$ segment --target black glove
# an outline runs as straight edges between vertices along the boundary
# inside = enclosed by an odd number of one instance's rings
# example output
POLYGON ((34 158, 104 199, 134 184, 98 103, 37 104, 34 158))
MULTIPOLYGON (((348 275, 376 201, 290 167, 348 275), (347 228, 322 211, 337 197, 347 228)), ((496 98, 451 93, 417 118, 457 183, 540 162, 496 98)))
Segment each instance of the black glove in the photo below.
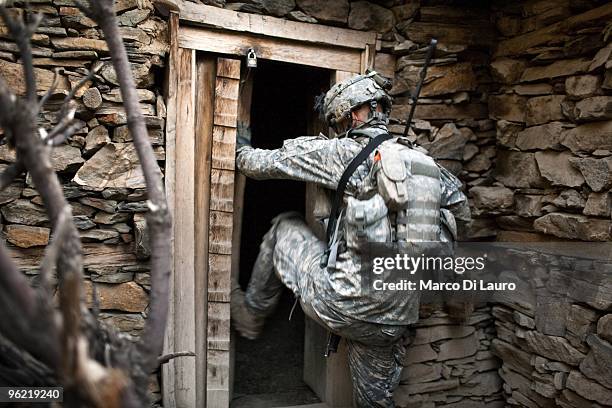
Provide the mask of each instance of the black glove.
POLYGON ((242 122, 238 122, 237 127, 237 132, 236 147, 239 148, 245 146, 251 146, 251 128, 242 122))

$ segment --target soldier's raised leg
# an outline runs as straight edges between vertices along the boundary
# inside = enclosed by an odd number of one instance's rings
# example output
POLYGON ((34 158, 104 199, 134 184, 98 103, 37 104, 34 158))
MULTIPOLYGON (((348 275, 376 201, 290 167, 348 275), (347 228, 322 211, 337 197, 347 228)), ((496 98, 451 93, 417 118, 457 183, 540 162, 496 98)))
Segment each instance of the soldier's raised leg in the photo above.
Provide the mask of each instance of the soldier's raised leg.
MULTIPOLYGON (((311 266, 318 261, 325 248, 323 243, 315 236, 297 213, 284 213, 273 219, 271 228, 264 236, 246 292, 242 292, 239 287, 234 288, 232 292, 231 304, 232 320, 235 328, 243 336, 252 339, 257 338, 263 328, 265 318, 273 312, 279 300, 284 286, 288 287, 303 303, 308 302, 314 294, 312 287, 311 266)), ((309 304, 303 308, 308 315, 315 314, 309 304)))

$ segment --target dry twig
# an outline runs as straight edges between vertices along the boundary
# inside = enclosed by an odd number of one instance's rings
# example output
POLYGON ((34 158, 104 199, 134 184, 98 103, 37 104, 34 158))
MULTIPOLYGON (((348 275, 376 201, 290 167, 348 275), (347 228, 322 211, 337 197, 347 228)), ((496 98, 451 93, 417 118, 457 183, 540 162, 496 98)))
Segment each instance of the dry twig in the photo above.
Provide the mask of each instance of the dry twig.
MULTIPOLYGON (((37 293, 28 283, 9 256, 7 250, 0 245, 0 330, 11 344, 24 351, 20 361, 29 361, 24 355, 38 362, 52 374, 38 376, 46 381, 55 380, 65 388, 65 407, 141 407, 147 404, 147 376, 157 367, 167 316, 168 283, 170 271, 170 220, 160 172, 146 130, 128 60, 117 25, 113 0, 102 0, 78 3, 98 24, 104 32, 120 85, 128 121, 147 184, 150 211, 148 218, 152 247, 152 285, 149 316, 142 339, 135 348, 112 332, 104 330, 83 304, 81 295, 83 263, 80 239, 60 183, 50 163, 49 148, 62 142, 76 131, 72 101, 80 87, 92 79, 101 66, 97 64, 66 97, 59 111, 56 127, 49 131, 37 128, 37 119, 42 108, 53 93, 59 78, 57 70, 53 86, 38 100, 30 39, 43 18, 41 14, 29 19, 15 19, 7 8, 7 0, 0 0, 0 15, 20 51, 26 86, 25 99, 17 98, 0 78, 0 123, 8 141, 17 151, 17 162, 0 175, 0 189, 5 187, 24 171, 28 172, 37 188, 55 232, 41 266, 42 290, 37 293), (59 281, 59 310, 52 308, 50 278, 55 267, 59 281)), ((4 374, 0 364, 0 377, 4 374)))

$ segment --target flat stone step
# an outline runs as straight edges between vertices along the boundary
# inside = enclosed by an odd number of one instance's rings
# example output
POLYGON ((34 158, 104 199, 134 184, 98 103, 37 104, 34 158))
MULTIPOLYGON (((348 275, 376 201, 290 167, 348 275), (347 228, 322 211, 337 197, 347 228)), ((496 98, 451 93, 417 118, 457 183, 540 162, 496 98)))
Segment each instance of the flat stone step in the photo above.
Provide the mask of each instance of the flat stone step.
POLYGON ((305 394, 303 389, 283 392, 261 394, 243 395, 237 396, 231 401, 230 408, 288 408, 292 407, 307 408, 329 408, 328 406, 319 402, 320 401, 313 393, 305 394), (302 405, 296 405, 302 403, 302 405))

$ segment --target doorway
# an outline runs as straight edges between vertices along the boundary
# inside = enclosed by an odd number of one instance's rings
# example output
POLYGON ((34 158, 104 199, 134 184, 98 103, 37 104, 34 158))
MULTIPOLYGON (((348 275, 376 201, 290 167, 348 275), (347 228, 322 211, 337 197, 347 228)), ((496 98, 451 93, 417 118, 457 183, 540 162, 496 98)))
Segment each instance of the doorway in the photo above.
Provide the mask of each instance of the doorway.
MULTIPOLYGON (((321 401, 303 381, 304 357, 304 315, 300 307, 296 307, 289 321, 289 316, 295 300, 291 292, 286 289, 274 314, 267 319, 264 332, 259 340, 252 341, 241 338, 236 339, 234 375, 234 397, 232 408, 280 407, 315 403, 321 401)), ((251 108, 252 145, 257 148, 276 149, 281 147, 284 140, 306 135, 316 134, 320 126, 317 115, 313 109, 315 97, 329 88, 330 71, 323 69, 260 59, 258 67, 244 74, 253 76, 253 90, 251 108)), ((304 215, 305 211, 306 189, 305 183, 287 180, 267 180, 259 181, 247 179, 245 187, 240 250, 240 264, 239 281, 243 289, 247 286, 262 238, 269 228, 272 218, 283 212, 296 211, 304 215)))
MULTIPOLYGON (((232 398, 236 341, 230 330, 231 286, 240 269, 240 244, 244 179, 235 175, 235 146, 238 120, 250 111, 241 111, 240 98, 241 67, 248 49, 255 49, 260 66, 257 70, 260 83, 265 83, 265 67, 270 72, 269 81, 276 89, 286 87, 291 83, 304 85, 313 90, 320 79, 324 91, 333 83, 374 67, 380 39, 376 33, 292 21, 253 14, 247 14, 191 2, 182 2, 179 10, 170 12, 168 30, 170 48, 167 72, 166 159, 165 184, 168 201, 174 219, 172 265, 168 322, 164 342, 164 353, 194 350, 197 358, 177 358, 162 367, 164 407, 189 407, 228 408, 232 398), (293 71, 283 74, 283 66, 272 67, 267 61, 290 63, 284 67, 293 71)), ((305 350, 296 350, 295 355, 305 357, 304 378, 329 406, 341 406, 335 397, 350 394, 350 387, 343 386, 341 371, 346 364, 335 364, 336 358, 324 359, 316 345, 324 341, 324 333, 315 333, 306 319, 305 350)), ((281 95, 272 111, 272 88, 263 90, 262 118, 276 117, 275 130, 286 117, 292 119, 283 136, 278 132, 271 143, 280 146, 282 139, 302 134, 318 135, 314 120, 309 122, 308 115, 315 117, 311 102, 301 106, 299 101, 314 96, 301 90, 281 95), (301 131, 291 130, 299 122, 301 131)), ((249 233, 256 249, 271 216, 259 211, 255 216, 258 225, 265 225, 259 234, 249 233)), ((250 220, 244 225, 255 224, 255 220, 250 220)), ((306 195, 313 194, 308 185, 306 195)), ((255 191, 264 191, 260 184, 255 191)), ((305 206, 310 216, 312 208, 305 206)), ((296 201, 302 202, 300 192, 296 201)))

